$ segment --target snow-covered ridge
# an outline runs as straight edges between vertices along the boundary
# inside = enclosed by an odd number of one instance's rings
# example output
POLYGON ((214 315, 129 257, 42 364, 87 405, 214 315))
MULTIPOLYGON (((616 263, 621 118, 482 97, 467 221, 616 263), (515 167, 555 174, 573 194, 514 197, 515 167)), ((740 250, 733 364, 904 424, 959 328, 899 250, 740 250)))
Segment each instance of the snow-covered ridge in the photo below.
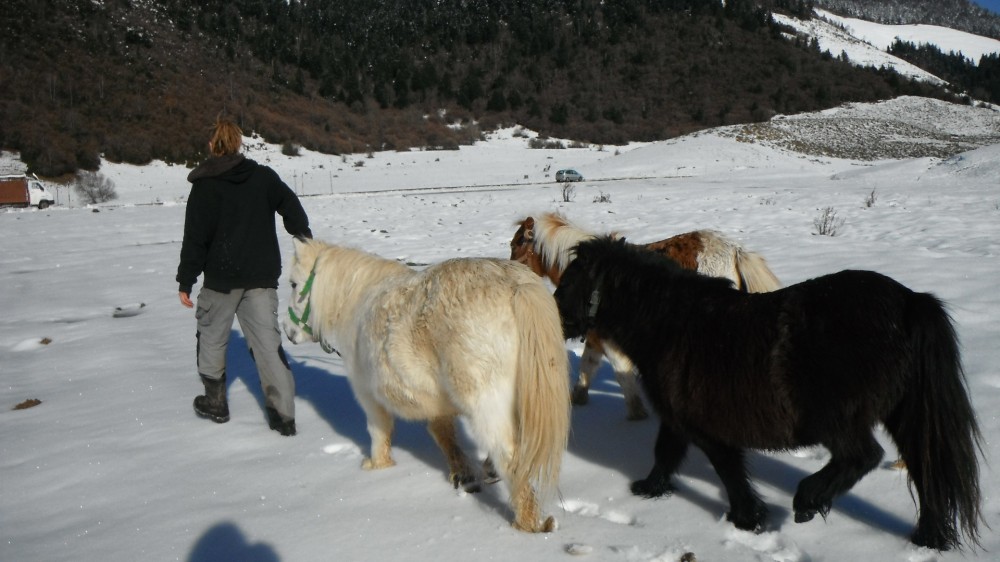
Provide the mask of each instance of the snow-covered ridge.
POLYGON ((817 40, 819 47, 822 51, 828 51, 835 56, 846 55, 849 61, 857 65, 890 68, 903 76, 936 84, 943 84, 944 81, 930 73, 910 63, 892 55, 853 35, 847 31, 823 19, 817 18, 802 20, 779 14, 774 14, 775 20, 796 30, 796 32, 817 40))
POLYGON ((721 133, 746 142, 758 142, 809 155, 862 160, 902 159, 924 157, 944 157, 985 146, 1000 143, 1000 112, 989 108, 959 105, 922 97, 905 96, 875 104, 849 104, 821 112, 778 117, 766 123, 740 125, 721 129, 721 133))
POLYGON ((989 38, 942 26, 917 24, 905 25, 886 25, 853 18, 842 17, 822 10, 815 10, 820 17, 847 30, 851 35, 884 51, 898 39, 918 45, 925 44, 934 44, 945 53, 960 53, 973 64, 978 64, 981 57, 988 54, 1000 53, 1000 40, 989 38))
POLYGON ((887 52, 888 47, 898 38, 918 45, 927 44, 935 45, 945 53, 960 52, 973 64, 977 64, 983 55, 1000 52, 1000 41, 944 27, 925 25, 886 25, 853 18, 845 18, 817 8, 816 17, 806 21, 779 14, 774 14, 775 20, 794 29, 799 33, 816 39, 821 50, 828 51, 834 56, 847 56, 848 60, 857 65, 890 68, 904 76, 936 84, 944 84, 943 80, 924 70, 887 52))

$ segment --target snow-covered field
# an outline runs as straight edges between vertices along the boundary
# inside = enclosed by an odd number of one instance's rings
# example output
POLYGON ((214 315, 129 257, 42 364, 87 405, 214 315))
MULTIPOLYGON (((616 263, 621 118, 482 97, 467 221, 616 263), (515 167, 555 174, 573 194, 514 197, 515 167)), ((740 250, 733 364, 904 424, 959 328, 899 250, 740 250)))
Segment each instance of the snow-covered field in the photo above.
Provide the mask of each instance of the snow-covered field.
MULTIPOLYGON (((947 158, 845 159, 793 151, 791 146, 726 128, 654 144, 536 151, 510 129, 460 151, 385 153, 331 157, 306 152, 294 158, 256 143, 249 156, 274 166, 301 195, 317 237, 419 265, 459 256, 507 256, 515 219, 553 209, 595 232, 616 230, 639 243, 699 228, 716 228, 763 254, 785 284, 848 268, 878 269, 916 290, 933 292, 949 303, 961 337, 970 390, 985 438, 982 474, 985 551, 937 554, 907 542, 916 514, 903 471, 878 468, 837 502, 826 521, 794 524, 790 499, 800 478, 819 469, 828 457, 823 449, 751 454, 751 471, 771 512, 768 531, 755 536, 725 523, 726 495, 702 453, 693 449, 678 476, 676 496, 648 501, 630 495, 627 484, 649 470, 656 421, 626 422, 620 392, 606 364, 594 386, 590 405, 575 408, 557 503, 547 506, 561 527, 550 535, 528 535, 513 531, 503 483, 472 496, 451 490, 442 457, 421 425, 400 422, 394 442, 397 467, 373 473, 359 468, 369 444, 363 415, 351 396, 340 359, 314 345, 286 346, 297 381, 297 436, 286 439, 267 429, 257 377, 236 324, 229 357, 231 421, 221 426, 195 417, 190 400, 202 390, 194 367, 194 317, 177 302, 175 276, 188 186, 184 167, 104 165, 101 172, 114 181, 121 198, 113 204, 82 208, 63 188, 61 205, 45 210, 0 210, 0 283, 5 287, 0 322, 0 561, 143 560, 582 560, 675 561, 690 551, 701 561, 994 560, 1000 550, 1000 418, 1000 292, 1000 148, 993 115, 911 99, 853 108, 881 120, 919 112, 934 128, 967 137, 993 135, 994 140, 947 158), (836 236, 817 236, 814 222, 827 207, 844 221, 836 236), (566 189, 553 181, 555 170, 575 166, 587 179, 566 189), (28 398, 42 400, 35 408, 12 409, 28 398)), ((879 429, 888 462, 896 457, 893 445, 879 429)), ((582 344, 566 342, 575 369, 582 344)), ((284 278, 279 293, 283 310, 289 291, 284 278)), ((290 239, 282 236, 285 258, 290 257, 290 239)))

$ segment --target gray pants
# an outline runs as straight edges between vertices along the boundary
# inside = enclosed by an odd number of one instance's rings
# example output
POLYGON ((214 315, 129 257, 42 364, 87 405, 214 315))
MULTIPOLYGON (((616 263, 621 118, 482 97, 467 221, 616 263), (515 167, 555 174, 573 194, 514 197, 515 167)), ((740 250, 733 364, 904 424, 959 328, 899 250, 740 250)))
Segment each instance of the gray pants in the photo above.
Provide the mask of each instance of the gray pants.
POLYGON ((238 319, 258 372, 267 407, 273 408, 284 420, 294 419, 294 406, 295 384, 282 347, 277 314, 278 297, 275 289, 235 289, 227 294, 202 287, 198 295, 196 316, 198 330, 197 363, 199 374, 212 379, 220 379, 226 372, 226 353, 234 316, 238 319))

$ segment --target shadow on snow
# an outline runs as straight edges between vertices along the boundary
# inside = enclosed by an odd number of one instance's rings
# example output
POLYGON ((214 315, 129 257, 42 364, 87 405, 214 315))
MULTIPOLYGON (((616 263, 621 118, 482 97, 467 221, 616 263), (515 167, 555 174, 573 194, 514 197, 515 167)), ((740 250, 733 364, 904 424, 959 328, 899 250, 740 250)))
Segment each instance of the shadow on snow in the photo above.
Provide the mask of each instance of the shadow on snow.
MULTIPOLYGON (((646 477, 653 464, 653 450, 659 424, 656 414, 652 412, 648 420, 628 421, 625 417, 624 399, 609 364, 604 361, 592 382, 589 404, 574 407, 568 453, 585 460, 620 472, 632 481, 646 477)), ((787 494, 787 506, 782 499, 761 494, 769 509, 768 531, 779 530, 791 521, 791 500, 800 481, 811 473, 779 458, 783 452, 772 453, 747 450, 747 466, 754 484, 766 484, 787 494)), ((729 509, 728 498, 719 478, 701 450, 692 445, 678 472, 682 478, 674 478, 675 498, 664 498, 664 501, 686 501, 698 506, 716 519, 729 509), (718 488, 718 494, 710 496, 686 483, 687 478, 699 480, 718 488)), ((835 500, 830 516, 841 514, 887 533, 906 539, 912 529, 912 521, 884 509, 849 491, 835 500)), ((580 357, 569 351, 571 373, 574 381, 579 368, 580 357)), ((823 525, 823 520, 817 519, 812 525, 823 525)), ((663 509, 670 509, 665 502, 663 509)))

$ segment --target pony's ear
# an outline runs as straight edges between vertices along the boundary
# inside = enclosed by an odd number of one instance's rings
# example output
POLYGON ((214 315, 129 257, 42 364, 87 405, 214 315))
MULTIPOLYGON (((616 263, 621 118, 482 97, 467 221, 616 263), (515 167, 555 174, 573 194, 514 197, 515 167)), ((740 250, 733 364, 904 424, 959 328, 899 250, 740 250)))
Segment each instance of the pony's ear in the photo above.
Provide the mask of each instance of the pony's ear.
POLYGON ((526 242, 534 242, 534 231, 530 228, 525 228, 522 234, 523 240, 526 242))
POLYGON ((524 230, 523 235, 525 240, 530 241, 534 240, 534 233, 533 229, 535 224, 535 221, 533 217, 529 216, 523 221, 522 226, 524 230))
POLYGON ((293 239, 293 244, 294 250, 296 255, 301 255, 303 247, 308 244, 308 240, 304 237, 300 236, 294 236, 293 239))

